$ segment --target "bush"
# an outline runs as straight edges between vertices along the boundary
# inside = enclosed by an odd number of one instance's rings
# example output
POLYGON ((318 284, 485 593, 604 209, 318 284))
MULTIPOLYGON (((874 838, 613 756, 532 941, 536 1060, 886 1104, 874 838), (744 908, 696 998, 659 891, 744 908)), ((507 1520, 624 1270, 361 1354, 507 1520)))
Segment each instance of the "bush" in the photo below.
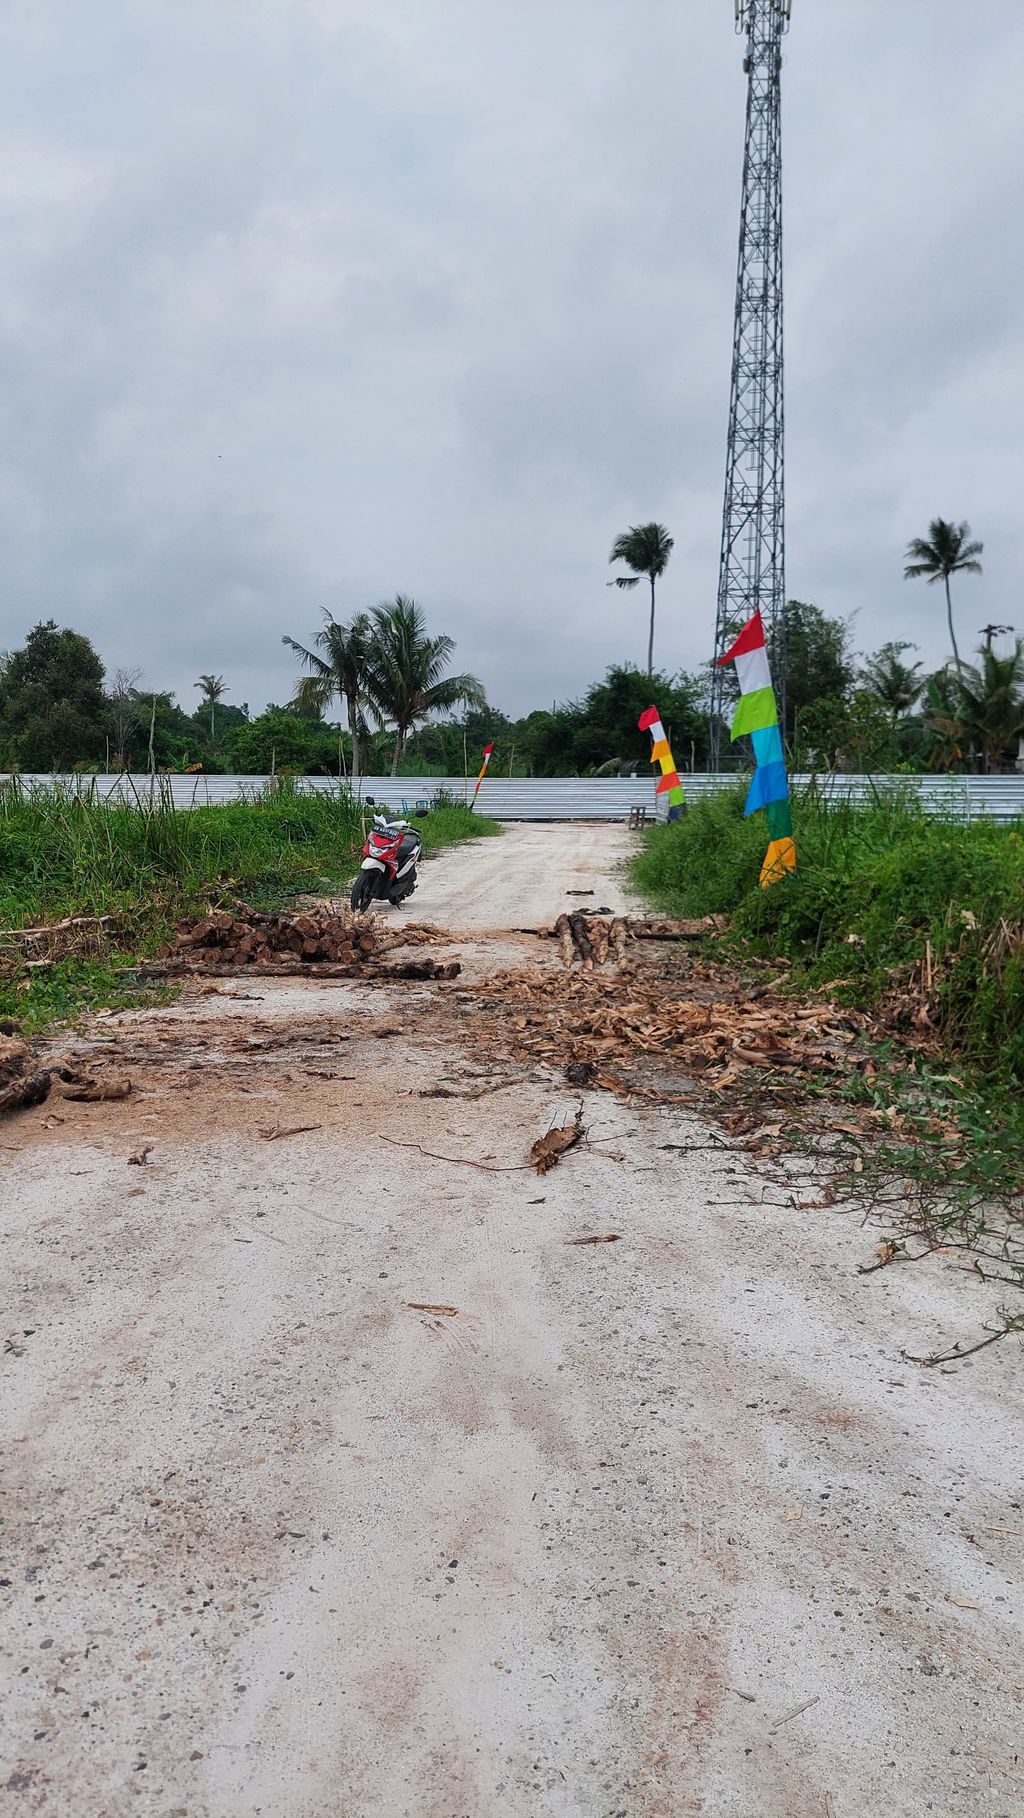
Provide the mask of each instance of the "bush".
POLYGON ((104 801, 91 789, 78 794, 56 790, 23 791, 9 788, 0 799, 0 918, 6 926, 53 920, 65 915, 118 912, 139 928, 223 891, 252 896, 259 901, 310 889, 321 879, 340 884, 350 873, 361 838, 359 810, 345 792, 302 795, 284 790, 229 804, 175 810, 168 794, 130 806, 104 801))
POLYGON ((780 883, 761 890, 757 877, 768 839, 763 815, 742 819, 743 793, 731 790, 698 802, 681 821, 653 830, 633 870, 639 887, 657 905, 683 915, 728 912, 732 933, 751 952, 790 958, 806 983, 834 985, 863 1003, 877 1002, 930 953, 937 969, 940 1024, 948 1043, 983 1069, 1024 1079, 1024 837, 1021 830, 977 822, 968 827, 929 818, 897 792, 879 796, 869 805, 828 807, 806 796, 793 804, 799 868, 780 883))
MULTIPOLYGON (((168 792, 130 807, 104 801, 92 787, 77 795, 62 789, 24 790, 17 782, 0 789, 0 927, 48 924, 69 915, 116 914, 120 919, 119 945, 127 952, 149 953, 166 938, 174 919, 235 895, 268 909, 302 893, 347 892, 363 842, 364 810, 345 789, 304 794, 285 778, 274 787, 229 804, 175 810, 168 792)), ((71 959, 21 977, 16 962, 0 980, 0 1014, 19 1016, 31 1030, 99 1005, 134 1001, 110 958, 90 961, 71 959)), ((427 851, 502 830, 458 803, 432 813, 427 824, 427 851)))

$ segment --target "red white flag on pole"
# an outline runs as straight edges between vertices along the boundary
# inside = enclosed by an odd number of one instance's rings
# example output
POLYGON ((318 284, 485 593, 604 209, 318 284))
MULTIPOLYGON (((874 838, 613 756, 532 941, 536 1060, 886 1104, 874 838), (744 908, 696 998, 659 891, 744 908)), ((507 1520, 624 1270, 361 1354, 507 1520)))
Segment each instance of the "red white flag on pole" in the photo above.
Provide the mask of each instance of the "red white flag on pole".
POLYGON ((471 805, 471 811, 475 808, 476 798, 488 767, 493 750, 493 743, 488 743, 483 750, 483 762, 477 778, 471 805))

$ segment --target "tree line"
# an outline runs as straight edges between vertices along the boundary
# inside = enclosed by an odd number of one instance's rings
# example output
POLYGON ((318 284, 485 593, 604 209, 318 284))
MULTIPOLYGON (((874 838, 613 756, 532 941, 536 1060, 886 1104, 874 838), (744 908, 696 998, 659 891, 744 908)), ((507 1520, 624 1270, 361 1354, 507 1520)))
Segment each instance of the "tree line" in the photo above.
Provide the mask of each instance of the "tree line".
MULTIPOLYGON (((711 667, 668 675, 654 668, 655 591, 674 546, 664 525, 633 526, 614 542, 610 559, 633 570, 608 585, 650 583, 646 668, 615 664, 577 698, 513 719, 489 705, 478 678, 453 671, 454 641, 429 631, 421 607, 405 594, 341 623, 329 613, 308 644, 286 634, 282 641, 299 663, 286 700, 253 717, 246 703, 228 702, 232 687, 223 675, 202 674, 194 684, 201 703, 188 711, 169 692, 146 689, 139 669, 119 668, 108 678, 99 655, 84 634, 49 621, 32 629, 23 648, 0 656, 0 767, 25 771, 132 770, 332 774, 355 779, 362 773, 457 774, 475 772, 481 745, 493 741, 492 774, 583 775, 646 773, 649 741, 636 724, 645 707, 657 703, 681 771, 707 767, 711 667)), ((972 540, 968 526, 937 519, 908 547, 904 575, 943 588, 952 657, 928 674, 907 641, 891 641, 866 656, 854 654, 852 625, 808 603, 791 599, 769 637, 773 674, 786 677, 783 729, 792 767, 880 771, 978 769, 997 772, 1013 766, 1024 731, 1024 641, 1015 636, 1009 652, 993 644, 1012 627, 986 625, 973 662, 963 660, 955 630, 950 577, 980 571, 981 544, 972 540)), ((726 762, 742 768, 750 753, 725 741, 726 762)))

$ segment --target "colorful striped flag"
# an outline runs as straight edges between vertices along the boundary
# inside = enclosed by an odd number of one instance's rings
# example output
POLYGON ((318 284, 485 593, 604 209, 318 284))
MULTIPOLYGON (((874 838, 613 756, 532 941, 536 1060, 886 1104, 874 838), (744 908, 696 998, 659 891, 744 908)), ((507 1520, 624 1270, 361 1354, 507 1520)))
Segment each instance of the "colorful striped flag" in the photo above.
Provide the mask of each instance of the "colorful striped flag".
POLYGON ((493 750, 493 743, 489 743, 483 749, 483 762, 477 779, 471 804, 471 812, 475 807, 477 796, 483 779, 488 767, 493 750))
POLYGON ((765 808, 771 840, 759 875, 762 888, 776 881, 797 865, 783 747, 760 610, 754 612, 729 650, 718 659, 719 664, 734 662, 740 693, 732 723, 731 738, 750 735, 754 748, 755 768, 744 810, 746 816, 765 808))
POLYGON ((640 730, 650 730, 653 743, 650 758, 651 763, 659 763, 663 774, 656 787, 656 794, 666 794, 669 806, 670 818, 672 808, 680 808, 685 802, 684 791, 672 757, 671 749, 656 707, 652 706, 642 714, 638 723, 640 730))

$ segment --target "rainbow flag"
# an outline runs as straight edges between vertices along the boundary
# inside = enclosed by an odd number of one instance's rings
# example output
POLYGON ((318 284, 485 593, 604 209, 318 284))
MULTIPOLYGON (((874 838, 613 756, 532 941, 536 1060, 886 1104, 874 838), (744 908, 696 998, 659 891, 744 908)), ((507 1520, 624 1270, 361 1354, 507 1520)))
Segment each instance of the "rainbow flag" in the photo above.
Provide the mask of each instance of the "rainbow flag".
POLYGON ((683 787, 675 767, 670 747, 657 708, 652 706, 642 714, 638 723, 640 730, 650 730, 653 743, 650 758, 651 763, 659 763, 662 771, 662 776, 656 787, 656 794, 666 794, 670 808, 682 806, 685 799, 683 787))
POLYGON ((788 785, 780 730, 760 611, 755 611, 727 652, 718 659, 719 664, 734 662, 740 693, 731 728, 732 740, 748 734, 753 743, 756 766, 748 793, 744 813, 748 816, 764 807, 771 839, 760 872, 761 887, 766 887, 797 866, 788 785))

